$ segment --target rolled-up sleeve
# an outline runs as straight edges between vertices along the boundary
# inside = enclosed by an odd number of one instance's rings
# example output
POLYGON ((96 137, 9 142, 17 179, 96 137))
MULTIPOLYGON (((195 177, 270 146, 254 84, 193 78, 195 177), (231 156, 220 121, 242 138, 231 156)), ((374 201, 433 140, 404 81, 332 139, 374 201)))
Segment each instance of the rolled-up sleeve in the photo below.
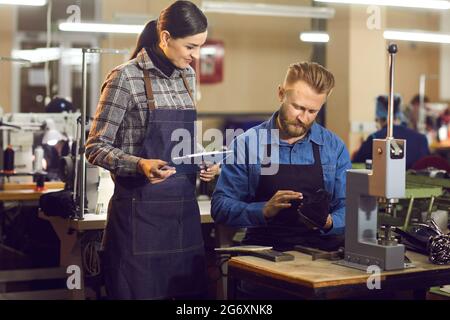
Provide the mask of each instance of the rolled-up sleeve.
POLYGON ((127 111, 128 106, 131 102, 130 84, 124 72, 120 70, 116 70, 110 73, 102 87, 102 91, 95 115, 86 144, 86 158, 90 163, 104 168, 119 176, 130 176, 137 174, 137 163, 141 158, 126 153, 122 150, 114 145, 119 128, 127 111))

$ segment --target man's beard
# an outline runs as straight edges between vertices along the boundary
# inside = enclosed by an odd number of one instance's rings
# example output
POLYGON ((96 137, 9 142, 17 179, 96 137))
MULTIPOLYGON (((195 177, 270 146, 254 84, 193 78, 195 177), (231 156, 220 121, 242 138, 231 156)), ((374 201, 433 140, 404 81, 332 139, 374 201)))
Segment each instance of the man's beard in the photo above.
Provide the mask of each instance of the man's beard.
POLYGON ((283 105, 280 109, 279 116, 279 123, 283 133, 291 138, 296 138, 304 136, 308 131, 311 127, 313 123, 309 125, 302 123, 297 120, 289 120, 287 117, 286 112, 284 107, 283 105))

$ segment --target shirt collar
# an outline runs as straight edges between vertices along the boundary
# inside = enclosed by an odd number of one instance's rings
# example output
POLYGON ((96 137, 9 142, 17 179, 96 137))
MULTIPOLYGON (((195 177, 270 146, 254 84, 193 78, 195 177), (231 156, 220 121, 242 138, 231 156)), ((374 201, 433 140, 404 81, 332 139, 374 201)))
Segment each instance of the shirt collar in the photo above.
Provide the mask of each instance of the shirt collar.
POLYGON ((180 76, 181 70, 176 68, 170 77, 166 76, 160 69, 158 69, 150 58, 147 52, 146 48, 142 48, 141 50, 136 57, 137 64, 138 64, 141 69, 146 70, 156 70, 162 77, 169 78, 176 78, 180 76))
MULTIPOLYGON (((298 141, 296 143, 303 141, 308 141, 306 142, 312 141, 317 144, 319 145, 323 145, 324 143, 321 127, 315 121, 307 134, 305 138, 298 141)), ((279 111, 276 111, 271 117, 268 122, 268 125, 269 129, 277 129, 276 121, 279 111)))

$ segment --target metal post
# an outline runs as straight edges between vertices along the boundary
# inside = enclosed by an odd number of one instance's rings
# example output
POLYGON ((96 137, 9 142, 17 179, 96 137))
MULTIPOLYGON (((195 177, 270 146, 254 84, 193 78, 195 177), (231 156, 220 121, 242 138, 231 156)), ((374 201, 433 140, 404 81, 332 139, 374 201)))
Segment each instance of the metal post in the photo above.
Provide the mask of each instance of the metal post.
POLYGON ((397 53, 398 49, 396 44, 390 44, 388 48, 389 56, 389 85, 390 89, 389 96, 388 110, 387 127, 387 134, 386 139, 393 139, 393 133, 394 111, 394 81, 395 59, 395 54, 397 53))
POLYGON ((80 163, 79 164, 79 180, 74 183, 79 186, 79 206, 78 219, 83 219, 85 211, 86 185, 86 164, 85 151, 86 137, 87 103, 87 59, 86 55, 89 53, 98 53, 121 54, 128 54, 127 50, 108 49, 90 48, 82 48, 82 98, 81 121, 81 126, 80 139, 78 151, 80 163))
POLYGON ((417 130, 421 133, 425 133, 425 92, 426 80, 426 76, 425 74, 421 74, 419 78, 419 106, 417 120, 416 118, 417 124, 417 130))
POLYGON ((86 123, 87 97, 87 61, 86 56, 88 49, 83 48, 82 51, 82 98, 81 121, 80 143, 79 147, 80 171, 79 169, 81 179, 80 180, 79 189, 80 187, 79 200, 79 210, 78 219, 84 219, 85 201, 85 193, 86 171, 85 146, 86 135, 85 131, 86 123))
POLYGON ((411 197, 409 203, 406 216, 405 219, 403 227, 403 230, 406 231, 409 225, 409 224, 411 217, 412 211, 413 209, 414 197, 411 197))

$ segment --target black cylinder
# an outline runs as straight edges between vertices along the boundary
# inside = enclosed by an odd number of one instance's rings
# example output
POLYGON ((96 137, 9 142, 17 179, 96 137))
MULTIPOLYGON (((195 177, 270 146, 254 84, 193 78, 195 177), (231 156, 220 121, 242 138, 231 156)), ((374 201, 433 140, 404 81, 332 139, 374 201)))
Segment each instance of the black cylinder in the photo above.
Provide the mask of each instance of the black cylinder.
POLYGON ((398 48, 396 44, 394 43, 392 44, 390 44, 388 48, 388 52, 391 54, 396 54, 398 52, 398 48))
POLYGON ((8 145, 4 152, 4 171, 7 172, 13 172, 14 170, 14 151, 11 145, 8 145))
POLYGON ((36 174, 36 187, 38 190, 42 190, 44 188, 45 182, 45 175, 41 174, 36 174))

